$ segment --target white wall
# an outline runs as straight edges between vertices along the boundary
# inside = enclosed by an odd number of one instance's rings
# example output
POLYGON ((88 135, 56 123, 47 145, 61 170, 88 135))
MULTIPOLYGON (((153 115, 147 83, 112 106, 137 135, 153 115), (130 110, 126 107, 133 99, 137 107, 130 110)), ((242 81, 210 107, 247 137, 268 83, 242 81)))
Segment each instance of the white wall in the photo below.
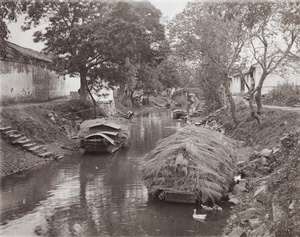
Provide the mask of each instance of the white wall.
POLYGON ((27 65, 23 65, 19 63, 11 63, 12 65, 11 66, 9 62, 0 61, 0 74, 1 92, 0 96, 3 97, 15 97, 28 96, 33 95, 33 87, 32 68, 27 65))
POLYGON ((230 84, 230 89, 231 93, 236 94, 236 93, 240 93, 241 84, 241 80, 239 75, 234 75, 236 76, 232 76, 230 84))
MULTIPOLYGON (((79 76, 73 76, 67 75, 65 76, 66 82, 66 94, 70 96, 70 92, 78 92, 78 90, 80 87, 80 80, 79 76)), ((106 97, 100 96, 100 97, 93 93, 94 99, 97 101, 103 102, 112 101, 114 100, 113 95, 113 90, 111 89, 104 89, 100 91, 100 94, 108 94, 108 96, 106 97)))
POLYGON ((15 99, 16 101, 35 100, 46 100, 62 96, 65 96, 65 80, 53 71, 47 69, 47 68, 36 65, 26 64, 16 62, 4 61, 0 61, 0 82, 1 88, 0 93, 0 100, 3 100, 11 98, 15 99))
POLYGON ((69 75, 65 75, 66 86, 65 89, 66 95, 70 95, 71 90, 73 92, 78 92, 78 90, 80 87, 80 78, 78 77, 72 77, 69 75))
MULTIPOLYGON (((280 68, 279 68, 267 76, 267 77, 264 82, 262 90, 262 94, 265 94, 272 90, 275 87, 280 84, 287 83, 296 85, 300 85, 300 72, 299 68, 297 71, 297 64, 296 66, 294 62, 293 65, 287 66, 280 68)), ((255 80, 256 86, 259 81, 260 77, 262 73, 262 69, 258 66, 255 70, 255 80)))
MULTIPOLYGON (((297 63, 290 63, 290 65, 288 66, 283 67, 279 68, 272 73, 268 75, 264 82, 262 90, 262 94, 266 94, 279 84, 288 83, 296 85, 300 85, 300 65, 297 65, 297 63)), ((241 93, 241 80, 239 75, 232 76, 232 80, 230 84, 230 91, 234 94, 241 93)), ((261 67, 257 65, 254 70, 253 72, 253 76, 255 81, 255 86, 257 86, 259 82, 260 78, 262 74, 262 69, 261 67)), ((246 76, 244 77, 250 87, 251 83, 251 80, 249 74, 245 75, 246 76)), ((245 84, 245 88, 244 92, 246 93, 248 90, 245 84)))

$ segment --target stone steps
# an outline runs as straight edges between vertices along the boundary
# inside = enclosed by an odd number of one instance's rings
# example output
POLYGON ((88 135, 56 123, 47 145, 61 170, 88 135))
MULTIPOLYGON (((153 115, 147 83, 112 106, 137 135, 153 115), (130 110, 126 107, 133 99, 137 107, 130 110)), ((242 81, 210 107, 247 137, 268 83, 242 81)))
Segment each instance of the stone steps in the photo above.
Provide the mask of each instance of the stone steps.
POLYGON ((11 141, 13 145, 14 144, 15 144, 20 141, 23 140, 27 139, 27 137, 25 136, 23 136, 15 140, 11 141))
POLYGON ((7 130, 9 131, 5 131, 4 134, 7 135, 13 134, 18 132, 18 130, 7 130))
POLYGON ((26 138, 26 139, 21 140, 16 142, 16 144, 23 145, 21 144, 25 144, 31 142, 31 140, 26 138))
POLYGON ((10 139, 16 139, 22 136, 22 134, 10 134, 8 135, 10 139))
POLYGON ((34 152, 36 155, 40 155, 39 154, 47 152, 47 149, 45 148, 43 148, 34 152))
POLYGON ((25 143, 27 144, 23 144, 22 147, 28 150, 30 148, 36 145, 36 143, 25 143))
POLYGON ((33 147, 32 147, 28 149, 28 151, 33 152, 37 152, 37 151, 42 149, 43 148, 45 147, 42 145, 38 145, 33 147))
POLYGON ((42 157, 43 158, 47 158, 54 155, 52 152, 46 152, 38 154, 38 156, 42 157))
POLYGON ((61 155, 55 154, 51 152, 47 151, 47 149, 43 146, 45 145, 39 145, 31 141, 32 140, 23 135, 19 133, 19 131, 14 129, 10 126, 6 126, 4 127, 0 127, 0 132, 9 138, 9 140, 12 144, 13 145, 20 145, 29 152, 30 152, 37 155, 42 158, 49 158, 55 160, 61 159, 64 157, 61 155))
POLYGON ((6 126, 8 127, 1 127, 0 130, 2 132, 9 130, 13 129, 12 128, 11 126, 6 126))
POLYGON ((41 148, 35 150, 35 151, 32 152, 36 154, 47 152, 45 151, 47 151, 47 147, 46 149, 43 145, 43 147, 39 147, 41 148))

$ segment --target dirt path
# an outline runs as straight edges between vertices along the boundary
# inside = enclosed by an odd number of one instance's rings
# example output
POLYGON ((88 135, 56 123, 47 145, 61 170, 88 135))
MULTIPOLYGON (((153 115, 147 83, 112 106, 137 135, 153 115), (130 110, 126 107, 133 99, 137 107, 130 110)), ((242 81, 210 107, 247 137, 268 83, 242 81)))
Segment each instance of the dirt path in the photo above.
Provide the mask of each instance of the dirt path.
POLYGON ((263 105, 263 107, 273 109, 278 109, 287 111, 296 112, 300 113, 300 107, 293 107, 279 106, 267 105, 263 105))
POLYGON ((5 108, 24 108, 34 106, 46 105, 53 104, 60 104, 64 102, 66 102, 72 99, 70 98, 64 98, 60 99, 57 99, 49 101, 42 102, 36 103, 19 103, 8 105, 0 105, 0 111, 5 108))
MULTIPOLYGON (((295 107, 281 106, 267 105, 263 104, 263 108, 276 109, 278 109, 286 111, 295 112, 300 113, 300 106, 295 107)), ((246 105, 249 106, 249 102, 245 99, 241 97, 237 96, 233 96, 236 103, 237 102, 242 102, 246 105)), ((256 106, 255 103, 254 106, 256 106)))

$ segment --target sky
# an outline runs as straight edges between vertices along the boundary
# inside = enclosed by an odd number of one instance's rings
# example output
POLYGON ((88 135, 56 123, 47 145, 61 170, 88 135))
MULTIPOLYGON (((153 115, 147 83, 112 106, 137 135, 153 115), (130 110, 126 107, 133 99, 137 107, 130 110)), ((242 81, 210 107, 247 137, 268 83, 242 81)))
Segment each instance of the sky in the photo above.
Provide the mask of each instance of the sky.
POLYGON ((168 17, 170 19, 174 17, 177 14, 183 11, 188 0, 149 0, 157 9, 161 10, 163 15, 168 17))
MULTIPOLYGON (((8 27, 11 33, 10 34, 9 41, 24 47, 33 49, 39 51, 41 51, 43 47, 43 43, 34 43, 32 37, 33 33, 39 28, 35 29, 34 29, 24 32, 20 28, 23 23, 24 19, 24 16, 20 16, 17 22, 8 24, 8 27)), ((183 11, 188 0, 147 0, 149 1, 158 9, 162 11, 163 17, 167 17, 167 18, 171 19, 177 14, 183 11)))

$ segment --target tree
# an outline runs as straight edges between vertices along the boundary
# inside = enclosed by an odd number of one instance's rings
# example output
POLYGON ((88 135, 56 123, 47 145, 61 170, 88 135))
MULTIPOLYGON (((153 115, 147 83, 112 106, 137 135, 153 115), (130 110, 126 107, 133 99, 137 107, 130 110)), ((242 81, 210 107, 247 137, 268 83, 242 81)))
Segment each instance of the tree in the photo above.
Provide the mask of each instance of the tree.
MULTIPOLYGON (((164 27, 159 21, 161 16, 161 12, 148 2, 132 2, 131 4, 124 2, 120 2, 116 7, 109 18, 104 23, 107 29, 107 36, 109 60, 111 63, 106 67, 106 71, 115 72, 107 75, 118 75, 113 78, 108 79, 111 83, 120 86, 121 97, 125 97, 129 96, 131 100, 134 92, 142 87, 141 82, 148 83, 138 77, 142 69, 149 68, 149 67, 156 68, 165 57, 167 45, 165 45, 165 40, 164 27)), ((103 73, 101 77, 107 77, 103 73)))
POLYGON ((178 58, 170 56, 169 57, 163 60, 158 67, 158 70, 159 80, 162 84, 163 86, 163 90, 168 91, 170 89, 178 87, 180 84, 180 67, 178 62, 179 62, 178 58))
POLYGON ((144 64, 143 66, 139 68, 138 73, 138 83, 140 86, 141 91, 142 89, 142 94, 144 98, 143 103, 145 104, 149 104, 149 97, 150 95, 154 95, 158 93, 163 90, 163 86, 160 80, 159 81, 159 76, 157 72, 157 69, 148 64, 144 64))
MULTIPOLYGON (((188 59, 201 65, 209 63, 214 64, 220 74, 214 78, 222 79, 225 89, 226 97, 229 99, 232 118, 237 125, 239 122, 236 115, 235 104, 229 89, 229 84, 228 79, 231 74, 236 71, 236 62, 239 62, 241 51, 246 41, 245 32, 243 28, 244 14, 243 9, 240 9, 241 4, 231 3, 223 3, 215 4, 207 3, 193 2, 188 4, 184 12, 178 15, 172 23, 170 33, 173 40, 173 44, 176 48, 178 54, 188 59)), ((215 90, 219 90, 218 86, 215 90)))
POLYGON ((71 1, 37 2, 31 3, 28 8, 28 15, 25 30, 40 23, 43 18, 49 20, 49 26, 43 31, 35 32, 35 41, 44 41, 46 46, 44 51, 54 56, 54 60, 55 68, 64 73, 79 74, 81 83, 80 92, 80 97, 82 101, 86 101, 87 85, 95 83, 87 81, 99 79, 108 81, 110 85, 119 85, 123 88, 132 79, 127 77, 128 62, 136 68, 143 63, 147 63, 155 59, 160 60, 159 43, 164 37, 164 28, 159 22, 160 12, 148 2, 119 2, 102 1, 96 2, 87 0, 83 1, 71 1))
POLYGON ((0 3, 0 52, 1 56, 5 57, 6 53, 6 48, 5 50, 6 45, 5 42, 7 39, 10 32, 9 31, 7 25, 8 22, 16 21, 17 19, 18 14, 19 14, 25 11, 26 7, 25 2, 20 2, 8 0, 5 0, 0 3))
MULTIPOLYGON (((196 74, 198 86, 202 89, 203 95, 208 105, 213 108, 218 108, 222 107, 222 103, 220 94, 220 88, 222 84, 223 77, 223 73, 217 65, 213 63, 203 62, 197 68, 197 74, 196 74)), ((225 102, 224 105, 225 107, 225 102)))
POLYGON ((247 4, 247 15, 245 25, 249 31, 250 40, 249 41, 249 48, 257 64, 263 69, 258 84, 250 90, 249 104, 252 111, 252 115, 261 125, 262 119, 261 115, 262 111, 261 93, 264 82, 268 75, 281 65, 283 65, 287 62, 288 56, 292 51, 293 49, 297 50, 297 41, 299 41, 300 33, 300 9, 299 4, 290 2, 291 3, 263 3, 247 4), (254 106, 254 97, 256 102, 256 109, 254 106))
POLYGON ((29 29, 33 26, 37 26, 41 21, 46 19, 49 23, 45 30, 35 32, 35 42, 41 41, 45 43, 45 47, 43 51, 49 54, 53 55, 54 69, 62 73, 75 74, 80 75, 80 99, 86 104, 87 95, 87 78, 91 69, 103 61, 102 50, 104 46, 95 33, 96 28, 98 27, 97 22, 103 20, 110 12, 112 5, 107 2, 94 2, 86 1, 76 2, 68 1, 64 2, 60 1, 37 1, 29 3, 27 11, 26 24, 23 29, 29 29))

